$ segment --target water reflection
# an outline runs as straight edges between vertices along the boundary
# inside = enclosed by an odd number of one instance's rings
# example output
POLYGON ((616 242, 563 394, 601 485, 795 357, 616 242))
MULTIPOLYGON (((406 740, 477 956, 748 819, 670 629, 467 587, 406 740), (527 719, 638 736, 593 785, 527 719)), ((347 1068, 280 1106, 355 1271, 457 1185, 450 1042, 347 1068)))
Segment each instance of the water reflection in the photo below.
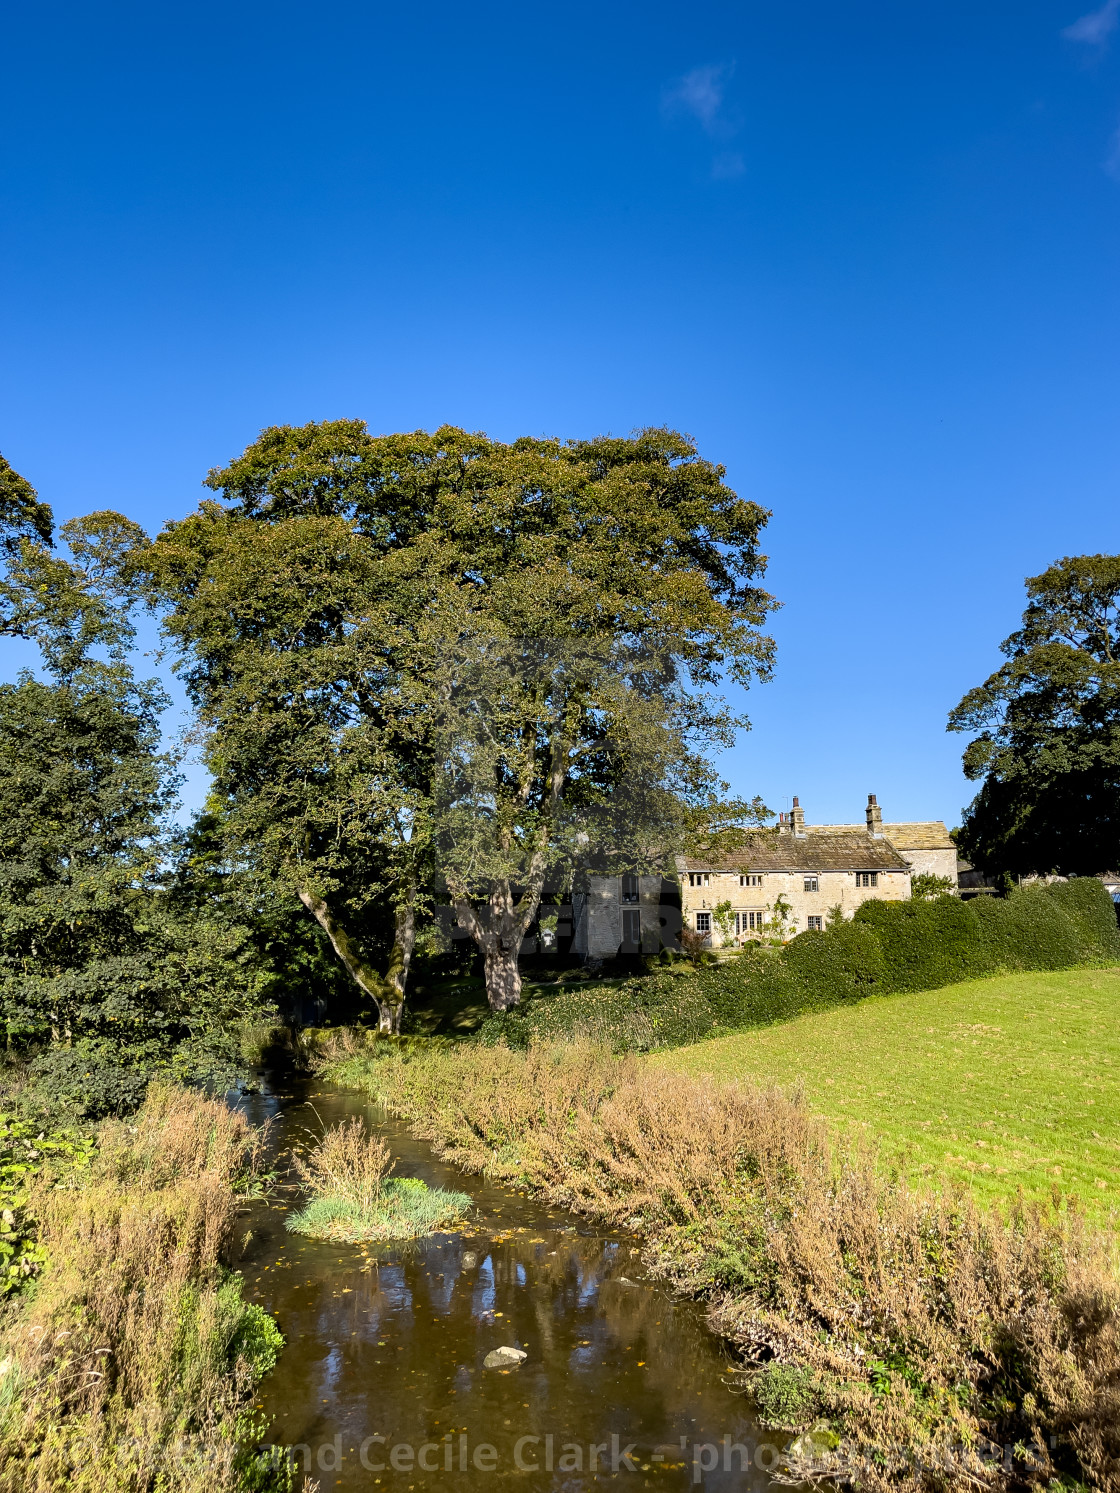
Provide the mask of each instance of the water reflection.
MULTIPOLYGON (((637 1248, 628 1240, 583 1228, 565 1214, 447 1167, 398 1123, 380 1121, 397 1159, 397 1173, 470 1193, 476 1208, 465 1230, 398 1247, 335 1246, 288 1234, 282 1226, 289 1201, 254 1205, 243 1267, 250 1295, 276 1314, 288 1345, 259 1397, 276 1441, 292 1445, 322 1489, 476 1490, 511 1477, 521 1488, 572 1493, 609 1483, 625 1488, 684 1489, 762 1489, 770 1480, 754 1461, 760 1435, 729 1385, 728 1366, 697 1310, 641 1279, 637 1248), (504 1345, 523 1349, 528 1357, 516 1368, 484 1369, 485 1355, 504 1345)), ((360 1098, 318 1084, 248 1097, 242 1104, 254 1122, 273 1117, 273 1143, 280 1156, 319 1116, 326 1125, 373 1109, 360 1098)))

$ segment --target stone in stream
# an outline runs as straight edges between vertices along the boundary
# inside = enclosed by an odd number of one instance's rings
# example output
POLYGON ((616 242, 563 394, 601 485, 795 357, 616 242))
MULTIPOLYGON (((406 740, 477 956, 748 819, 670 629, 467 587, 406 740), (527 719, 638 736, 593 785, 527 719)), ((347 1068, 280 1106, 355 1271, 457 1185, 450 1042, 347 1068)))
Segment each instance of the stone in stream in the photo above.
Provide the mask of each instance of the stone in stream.
POLYGON ((509 1368, 517 1366, 529 1356, 525 1351, 509 1346, 502 1346, 486 1355, 483 1365, 486 1368, 509 1368))

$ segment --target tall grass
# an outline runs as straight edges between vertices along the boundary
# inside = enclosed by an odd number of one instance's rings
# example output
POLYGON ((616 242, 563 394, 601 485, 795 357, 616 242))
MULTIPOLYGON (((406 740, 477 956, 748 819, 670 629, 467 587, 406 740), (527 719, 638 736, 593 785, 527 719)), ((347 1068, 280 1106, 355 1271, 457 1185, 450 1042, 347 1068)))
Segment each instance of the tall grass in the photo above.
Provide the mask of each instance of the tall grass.
POLYGON ((880 1171, 870 1150, 838 1151, 826 1128, 798 1100, 744 1086, 715 1086, 590 1048, 462 1049, 363 1050, 338 1043, 327 1074, 366 1090, 406 1117, 455 1164, 529 1187, 558 1203, 644 1234, 650 1271, 708 1301, 712 1325, 739 1349, 745 1385, 796 1429, 824 1419, 843 1436, 842 1454, 867 1489, 1040 1486, 1063 1462, 1108 1493, 1120 1489, 1120 1289, 1109 1244, 1066 1206, 1014 1208, 1003 1216, 976 1208, 967 1197, 918 1194, 880 1171), (914 1464, 944 1463, 946 1447, 977 1447, 986 1437, 1009 1449, 1005 1463, 928 1473, 914 1464))
POLYGON ((251 1387, 272 1365, 282 1340, 270 1318, 241 1298, 240 1281, 227 1268, 238 1206, 237 1189, 256 1162, 260 1140, 244 1119, 221 1104, 178 1089, 153 1087, 132 1123, 112 1122, 101 1127, 101 1148, 84 1183, 70 1188, 41 1184, 31 1204, 49 1260, 33 1297, 14 1308, 0 1326, 0 1489, 5 1493, 147 1493, 172 1488, 189 1493, 222 1493, 267 1486, 267 1475, 256 1468, 246 1410, 251 1387))
POLYGON ((370 1211, 381 1198, 383 1181, 392 1169, 391 1151, 384 1140, 368 1131, 359 1117, 327 1129, 307 1157, 293 1156, 293 1167, 302 1184, 314 1195, 337 1198, 364 1212, 370 1211))

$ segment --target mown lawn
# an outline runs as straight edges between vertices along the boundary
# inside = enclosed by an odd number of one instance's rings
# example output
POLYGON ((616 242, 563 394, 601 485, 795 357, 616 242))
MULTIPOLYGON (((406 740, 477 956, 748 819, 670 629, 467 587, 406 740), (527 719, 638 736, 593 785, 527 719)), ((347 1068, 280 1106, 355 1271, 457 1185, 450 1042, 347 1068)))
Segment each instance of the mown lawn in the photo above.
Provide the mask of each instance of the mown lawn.
POLYGON ((660 1054, 653 1061, 691 1073, 791 1088, 802 1083, 811 1106, 843 1129, 859 1128, 880 1138, 885 1162, 898 1162, 911 1178, 953 1179, 987 1200, 1015 1194, 1049 1195, 1054 1186, 1080 1197, 1087 1212, 1120 1223, 1120 970, 1084 969, 1066 972, 1021 974, 974 981, 929 992, 889 996, 660 1054))

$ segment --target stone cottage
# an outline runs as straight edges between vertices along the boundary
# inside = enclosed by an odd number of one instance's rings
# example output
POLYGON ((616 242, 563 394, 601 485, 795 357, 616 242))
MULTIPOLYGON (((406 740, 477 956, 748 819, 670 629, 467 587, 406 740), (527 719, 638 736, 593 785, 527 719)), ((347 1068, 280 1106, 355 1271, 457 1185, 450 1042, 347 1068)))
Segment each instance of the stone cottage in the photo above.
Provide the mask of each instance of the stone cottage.
POLYGON ((787 940, 807 930, 822 929, 834 907, 848 918, 866 900, 901 901, 910 897, 912 875, 924 872, 948 878, 956 886, 956 850, 943 822, 884 824, 875 795, 869 796, 864 825, 807 825, 798 798, 776 828, 757 832, 743 848, 719 860, 678 856, 676 885, 658 876, 594 877, 586 894, 575 899, 572 952, 599 959, 619 952, 656 953, 663 945, 673 945, 682 926, 705 935, 715 947, 772 936, 787 940), (722 927, 716 908, 729 903, 722 927))

